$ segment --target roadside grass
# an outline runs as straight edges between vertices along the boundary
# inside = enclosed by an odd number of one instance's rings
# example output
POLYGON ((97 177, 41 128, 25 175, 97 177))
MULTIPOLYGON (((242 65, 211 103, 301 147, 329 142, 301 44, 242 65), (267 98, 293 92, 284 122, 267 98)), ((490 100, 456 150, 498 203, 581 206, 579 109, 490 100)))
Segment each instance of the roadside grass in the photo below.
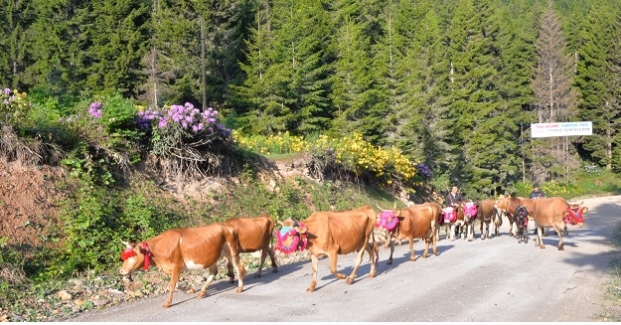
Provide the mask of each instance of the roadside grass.
POLYGON ((613 253, 614 255, 611 261, 611 278, 607 283, 604 292, 604 297, 613 304, 607 308, 599 316, 606 321, 621 322, 621 224, 614 230, 612 239, 615 247, 613 253))

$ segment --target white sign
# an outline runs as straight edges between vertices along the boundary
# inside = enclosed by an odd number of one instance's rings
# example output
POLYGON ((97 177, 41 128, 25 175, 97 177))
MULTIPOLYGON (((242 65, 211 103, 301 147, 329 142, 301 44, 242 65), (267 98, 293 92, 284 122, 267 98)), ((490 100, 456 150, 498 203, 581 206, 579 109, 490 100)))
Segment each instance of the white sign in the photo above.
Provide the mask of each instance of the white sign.
POLYGON ((592 135, 592 121, 583 121, 581 122, 571 122, 549 123, 537 123, 531 124, 531 138, 557 137, 565 136, 588 135, 592 135))

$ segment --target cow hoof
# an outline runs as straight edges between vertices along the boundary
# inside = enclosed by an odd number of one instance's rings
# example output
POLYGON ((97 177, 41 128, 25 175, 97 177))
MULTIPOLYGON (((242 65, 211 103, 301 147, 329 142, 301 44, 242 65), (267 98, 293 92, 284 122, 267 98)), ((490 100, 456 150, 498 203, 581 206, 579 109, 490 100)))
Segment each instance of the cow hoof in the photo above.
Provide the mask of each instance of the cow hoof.
POLYGON ((230 283, 234 283, 235 282, 234 279, 229 279, 228 283, 229 282, 230 283))
POLYGON ((377 275, 374 273, 370 273, 369 276, 369 278, 373 278, 377 275))
POLYGON ((272 273, 276 273, 279 271, 277 269, 273 269, 272 272, 272 273))
POLYGON ((192 294, 196 292, 197 291, 193 288, 192 288, 187 291, 185 292, 188 294, 192 294))
POLYGON ((336 278, 337 276, 337 279, 341 280, 339 279, 346 279, 347 277, 346 275, 342 274, 337 274, 336 278))
POLYGON ((306 291, 309 292, 314 292, 316 287, 316 284, 313 284, 307 288, 306 291))
POLYGON ((392 265, 392 261, 387 261, 386 265, 387 264, 388 265, 392 265))
POLYGON ((354 283, 354 278, 347 278, 347 284, 351 284, 350 285, 354 283))
POLYGON ((429 255, 428 254, 424 254, 423 257, 423 258, 427 258, 429 255))
POLYGON ((261 274, 257 274, 253 277, 258 278, 262 277, 261 276, 261 274))
POLYGON ((236 291, 236 293, 242 293, 243 292, 243 288, 242 287, 238 287, 236 291))
POLYGON ((161 306, 164 308, 169 308, 170 307, 170 303, 165 303, 161 306))
POLYGON ((198 295, 199 298, 204 298, 206 296, 206 292, 202 292, 202 290, 198 295))

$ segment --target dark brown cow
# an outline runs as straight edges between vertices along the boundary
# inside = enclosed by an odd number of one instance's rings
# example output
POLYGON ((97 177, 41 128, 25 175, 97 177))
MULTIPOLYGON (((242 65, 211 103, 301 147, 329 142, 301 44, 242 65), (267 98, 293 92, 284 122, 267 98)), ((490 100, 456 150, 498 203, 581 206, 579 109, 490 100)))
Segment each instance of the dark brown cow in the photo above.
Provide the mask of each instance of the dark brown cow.
MULTIPOLYGON (((558 250, 564 250, 562 234, 566 224, 567 223, 581 227, 585 224, 582 214, 584 210, 580 209, 576 212, 570 209, 570 206, 563 198, 557 197, 551 198, 544 198, 532 200, 520 200, 523 202, 528 201, 532 207, 526 206, 537 225, 537 238, 534 245, 545 248, 542 239, 542 232, 544 227, 551 227, 556 231, 559 237, 558 250)), ((505 196, 500 198, 497 204, 499 208, 507 207, 514 198, 505 196)))
MULTIPOLYGON (((423 204, 410 206, 402 209, 394 211, 395 216, 400 220, 396 230, 392 235, 399 241, 406 237, 409 242, 410 260, 414 262, 416 258, 413 246, 415 238, 420 238, 425 240, 425 248, 422 255, 424 258, 428 257, 429 244, 433 242, 433 252, 437 256, 437 229, 436 231, 437 221, 441 210, 438 204, 434 202, 428 202, 423 204)), ((388 265, 392 264, 393 259, 394 245, 391 240, 390 248, 390 255, 387 262, 388 265)))
MULTIPOLYGON (((268 254, 272 263, 272 272, 277 273, 278 269, 275 258, 273 249, 270 245, 274 229, 274 222, 271 217, 264 215, 253 218, 238 218, 228 219, 225 223, 235 228, 238 234, 238 240, 239 246, 237 250, 240 253, 252 253, 261 250, 261 256, 258 270, 255 275, 255 278, 260 278, 263 265, 268 254)), ((229 278, 231 283, 234 282, 233 265, 230 261, 227 264, 229 278)))
POLYGON ((306 291, 311 292, 315 291, 317 284, 318 259, 326 255, 329 256, 331 273, 335 275, 337 279, 347 279, 347 284, 353 284, 357 271, 362 261, 365 250, 369 253, 371 264, 369 277, 375 277, 376 271, 378 250, 373 233, 377 218, 375 210, 369 206, 364 206, 353 211, 333 212, 315 212, 306 219, 297 223, 287 219, 287 223, 294 222, 294 229, 300 234, 306 234, 307 242, 307 249, 311 252, 312 282, 306 291), (348 254, 354 252, 358 252, 356 263, 350 276, 345 275, 337 272, 337 265, 338 255, 348 254))
POLYGON ((120 269, 121 275, 128 275, 133 271, 143 267, 146 271, 152 263, 165 273, 172 276, 168 286, 169 295, 162 307, 167 308, 171 305, 174 291, 181 272, 184 268, 191 269, 209 269, 209 276, 206 283, 198 294, 199 297, 204 297, 209 286, 213 281, 217 273, 217 262, 226 250, 231 256, 224 256, 232 262, 235 270, 238 274, 238 282, 237 293, 243 292, 243 273, 240 269, 238 252, 237 231, 232 227, 222 223, 216 223, 204 227, 194 228, 182 228, 168 230, 155 237, 136 245, 125 243, 127 247, 122 253, 121 257, 123 264, 120 269))
POLYGON ((477 217, 479 219, 480 225, 481 239, 483 240, 492 238, 490 231, 490 225, 493 221, 495 228, 495 234, 496 238, 499 234, 499 228, 502 224, 502 217, 500 211, 496 206, 494 200, 490 199, 487 199, 477 202, 477 206, 478 210, 477 217), (485 225, 485 230, 483 229, 485 225))

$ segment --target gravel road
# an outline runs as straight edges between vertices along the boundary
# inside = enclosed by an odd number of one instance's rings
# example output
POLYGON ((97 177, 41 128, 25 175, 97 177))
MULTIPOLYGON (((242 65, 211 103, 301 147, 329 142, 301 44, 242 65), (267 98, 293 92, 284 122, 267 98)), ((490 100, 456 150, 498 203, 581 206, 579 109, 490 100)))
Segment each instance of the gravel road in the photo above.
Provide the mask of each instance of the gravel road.
MULTIPOLYGON (((309 262, 280 266, 278 274, 273 274, 268 266, 259 280, 247 275, 244 293, 236 294, 234 286, 222 280, 213 284, 208 291, 208 297, 202 298, 176 291, 171 309, 161 309, 165 296, 153 297, 115 307, 87 312, 68 321, 276 321, 280 322, 349 321, 407 321, 478 322, 499 321, 504 322, 575 321, 582 322, 597 321, 596 315, 602 310, 602 292, 609 275, 609 263, 612 257, 611 233, 621 220, 621 196, 583 200, 589 208, 584 228, 569 227, 569 236, 565 238, 565 251, 557 251, 558 236, 552 231, 544 240, 547 249, 535 248, 532 233, 528 244, 518 244, 516 239, 509 236, 507 221, 503 223, 500 237, 482 241, 478 238, 472 242, 459 239, 453 242, 445 239, 443 233, 438 244, 439 255, 424 259, 420 256, 424 244, 415 242, 416 262, 410 262, 406 245, 396 246, 393 265, 387 267, 388 250, 380 247, 379 275, 374 278, 368 278, 369 267, 366 254, 355 283, 349 286, 342 280, 337 280, 329 271, 327 258, 320 260, 317 291, 313 293, 304 292, 311 280, 309 262)), ((351 272, 356 254, 339 256, 339 270, 344 273, 351 272)))

